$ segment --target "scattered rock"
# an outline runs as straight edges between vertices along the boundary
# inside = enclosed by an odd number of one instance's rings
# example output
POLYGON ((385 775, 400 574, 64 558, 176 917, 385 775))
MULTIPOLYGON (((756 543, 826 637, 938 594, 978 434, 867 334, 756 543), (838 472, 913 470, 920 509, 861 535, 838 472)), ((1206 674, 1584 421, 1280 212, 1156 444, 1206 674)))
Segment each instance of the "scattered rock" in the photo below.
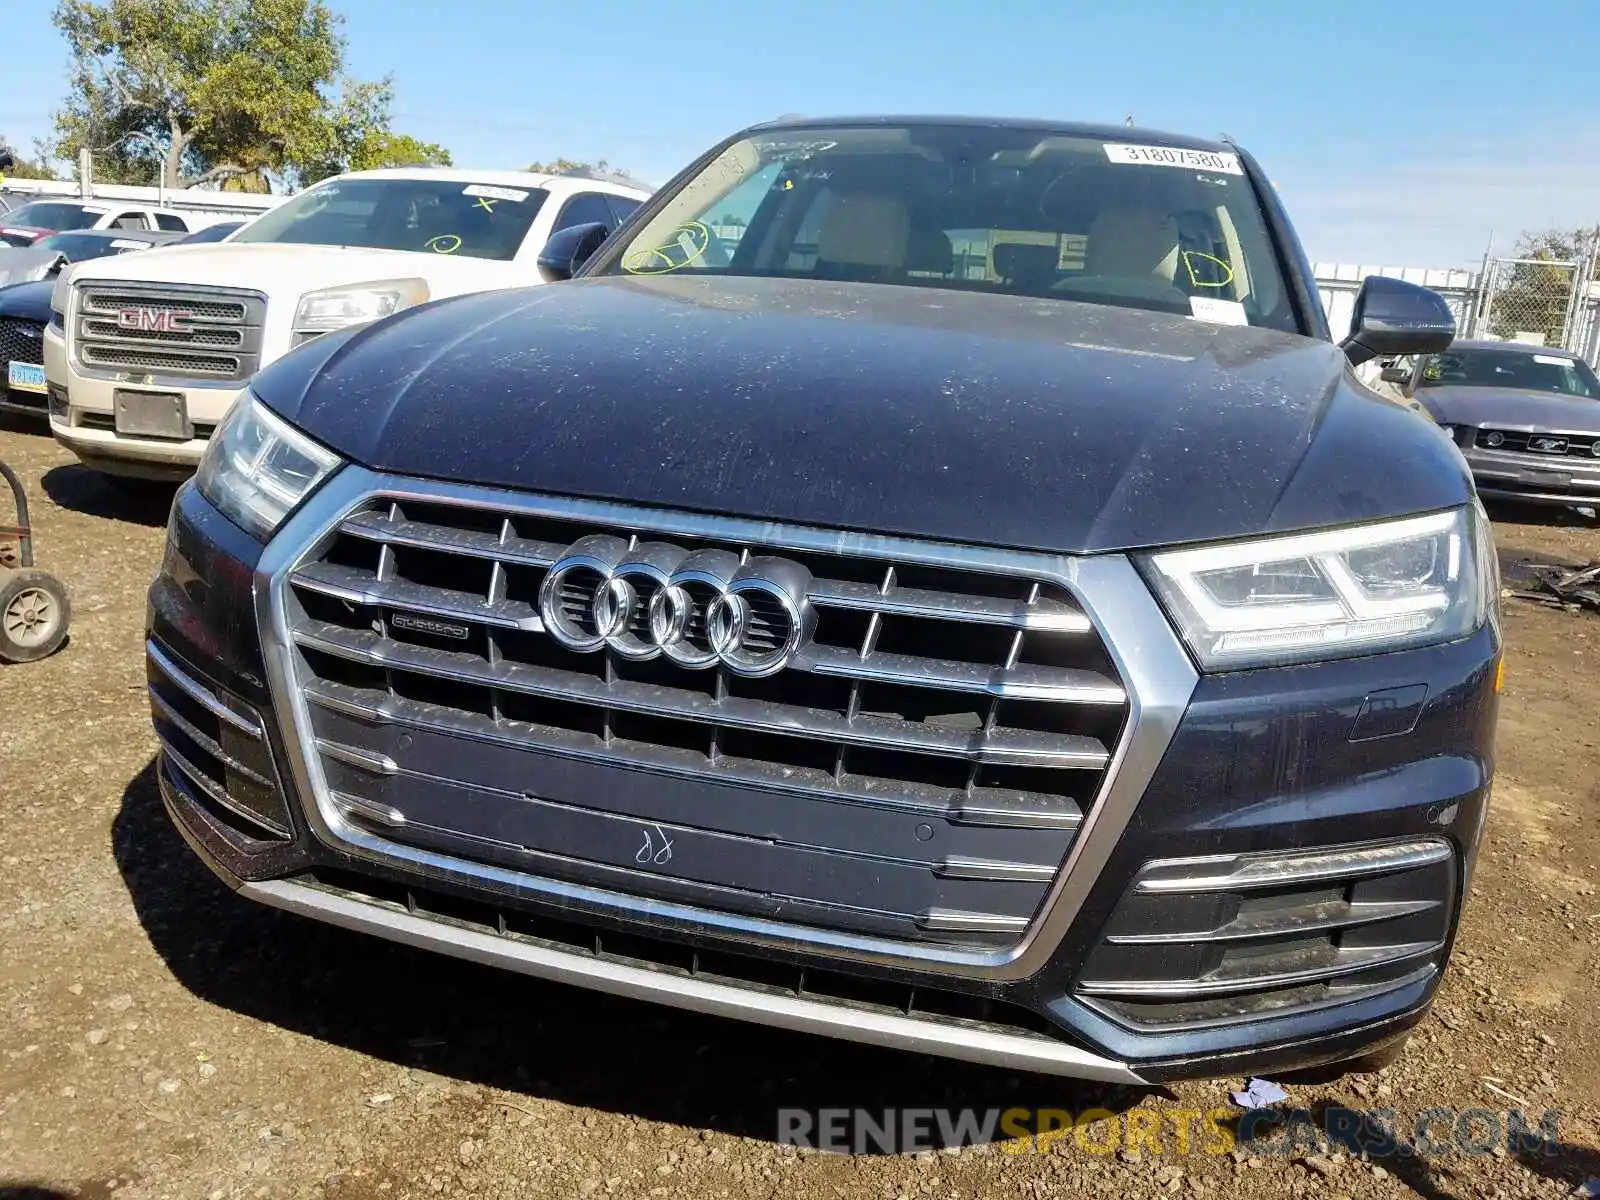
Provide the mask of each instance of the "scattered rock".
POLYGON ((112 997, 106 1001, 106 1007, 114 1012, 124 1012, 133 1006, 134 1002, 131 995, 124 993, 112 997))
POLYGON ((96 1028, 88 1031, 85 1036, 86 1040, 90 1045, 97 1046, 102 1045, 108 1038, 107 1030, 96 1028))
POLYGON ((372 1107, 379 1107, 389 1103, 395 1099, 393 1093, 381 1092, 372 1094, 367 1097, 367 1104, 372 1107))
POLYGON ((1335 1174, 1337 1169, 1334 1163, 1327 1159, 1320 1156, 1309 1156, 1300 1160, 1301 1164, 1309 1170, 1324 1177, 1330 1177, 1335 1174))

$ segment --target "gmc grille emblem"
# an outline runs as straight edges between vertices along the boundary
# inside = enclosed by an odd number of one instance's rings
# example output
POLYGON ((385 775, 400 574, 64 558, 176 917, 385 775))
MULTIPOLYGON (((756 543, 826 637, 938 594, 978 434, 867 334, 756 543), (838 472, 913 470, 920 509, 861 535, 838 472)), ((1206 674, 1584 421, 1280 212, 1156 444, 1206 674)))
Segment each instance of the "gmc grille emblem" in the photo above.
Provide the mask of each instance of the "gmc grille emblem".
POLYGON ((124 330, 143 332, 174 333, 185 333, 191 330, 190 322, 198 315, 193 312, 146 307, 130 307, 117 310, 117 327, 124 330))

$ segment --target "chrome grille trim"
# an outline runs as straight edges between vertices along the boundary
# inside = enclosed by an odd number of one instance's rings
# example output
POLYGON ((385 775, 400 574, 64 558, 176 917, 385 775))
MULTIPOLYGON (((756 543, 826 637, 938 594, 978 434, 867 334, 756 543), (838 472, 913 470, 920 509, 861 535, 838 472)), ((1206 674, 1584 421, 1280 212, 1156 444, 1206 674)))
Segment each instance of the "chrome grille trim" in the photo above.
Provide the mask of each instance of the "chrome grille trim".
MULTIPOLYGON (((871 808, 905 811, 962 824, 1000 828, 1075 829, 1083 822, 1082 812, 1074 802, 1048 808, 1005 805, 980 790, 973 795, 928 787, 922 794, 874 792, 857 787, 852 776, 836 778, 830 773, 819 773, 821 778, 806 779, 799 773, 790 781, 775 781, 764 774, 741 768, 733 759, 723 756, 708 770, 698 764, 690 765, 657 748, 630 750, 616 742, 605 755, 605 761, 664 774, 746 785, 776 792, 788 791, 871 808)), ((376 704, 363 703, 338 693, 331 684, 318 682, 306 685, 302 692, 307 704, 369 723, 389 723, 414 731, 440 733, 456 738, 574 758, 595 758, 592 750, 570 743, 519 736, 458 714, 448 719, 422 713, 422 706, 392 699, 376 704)))
POLYGON ((406 668, 436 678, 652 716, 699 721, 726 727, 838 742, 846 745, 940 755, 989 764, 1097 769, 1107 765, 1111 755, 1097 740, 1073 735, 1051 736, 996 727, 987 731, 980 746, 967 731, 861 716, 846 718, 833 713, 734 697, 713 698, 697 692, 583 676, 516 663, 483 666, 470 655, 386 643, 382 636, 310 620, 290 633, 296 644, 343 658, 385 668, 406 668))
POLYGON ((243 733, 258 739, 264 736, 262 729, 254 718, 238 713, 226 705, 210 690, 197 682, 184 670, 177 665, 152 639, 146 642, 146 653, 172 682, 197 703, 220 719, 232 725, 243 733))
MULTIPOLYGON (((259 561, 255 589, 270 681, 301 795, 313 798, 306 815, 320 838, 357 857, 612 917, 751 946, 783 947, 913 969, 936 965, 941 972, 999 979, 1025 978, 1045 964, 1110 856, 1173 733, 1198 679, 1192 665, 1132 563, 1123 554, 1077 559, 1052 554, 1012 552, 616 504, 512 493, 488 488, 388 477, 357 467, 345 467, 284 526, 259 561), (607 887, 537 875, 401 843, 351 824, 334 804, 319 755, 307 752, 315 735, 289 632, 292 570, 319 555, 363 503, 378 495, 404 503, 441 504, 650 532, 651 536, 756 545, 771 551, 855 556, 1051 582, 1072 596, 1100 635, 1128 693, 1128 722, 1076 837, 1035 918, 1017 939, 999 947, 930 944, 811 926, 615 891, 607 887)), ((492 558, 510 562, 499 538, 492 558)))
POLYGON ((266 298, 262 293, 240 289, 194 285, 94 280, 87 278, 75 281, 69 317, 71 353, 80 371, 92 377, 110 379, 132 374, 149 375, 153 382, 175 384, 194 382, 204 386, 246 381, 260 365, 266 298), (191 314, 186 330, 123 329, 117 322, 117 313, 124 308, 191 314))

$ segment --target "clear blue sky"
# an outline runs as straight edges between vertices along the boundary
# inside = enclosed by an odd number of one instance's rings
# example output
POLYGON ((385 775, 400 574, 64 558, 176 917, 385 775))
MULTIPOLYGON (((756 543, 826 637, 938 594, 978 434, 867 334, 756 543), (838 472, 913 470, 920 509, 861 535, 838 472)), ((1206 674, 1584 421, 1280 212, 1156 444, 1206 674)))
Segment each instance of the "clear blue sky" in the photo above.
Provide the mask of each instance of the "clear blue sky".
MULTIPOLYGON (((1525 228, 1600 223, 1600 95, 1588 77, 1600 38, 1600 4, 1593 0, 1115 0, 811 0, 804 4, 667 5, 636 0, 529 5, 510 0, 331 0, 346 15, 350 68, 358 77, 394 76, 396 128, 449 146, 458 164, 508 168, 551 157, 602 158, 657 183, 733 128, 784 113, 949 112, 1120 121, 1130 110, 1140 124, 1205 135, 1226 132, 1255 152, 1279 186, 1313 258, 1334 261, 1443 266, 1476 264, 1492 228, 1503 246, 1525 228)), ((52 0, 0 0, 8 11, 0 76, 0 132, 24 150, 49 127, 48 113, 60 101, 66 48, 49 23, 52 0)))

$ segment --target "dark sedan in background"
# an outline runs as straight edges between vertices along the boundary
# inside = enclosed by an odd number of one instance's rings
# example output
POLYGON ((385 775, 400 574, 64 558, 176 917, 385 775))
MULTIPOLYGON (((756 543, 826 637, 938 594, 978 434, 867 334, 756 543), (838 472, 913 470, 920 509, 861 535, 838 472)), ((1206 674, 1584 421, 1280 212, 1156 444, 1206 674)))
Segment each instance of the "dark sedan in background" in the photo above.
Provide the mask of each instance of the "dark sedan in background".
POLYGON ((6 372, 0 387, 0 411, 44 418, 47 414, 47 394, 42 355, 42 334, 51 317, 50 300, 57 271, 64 264, 180 243, 218 241, 239 227, 243 222, 225 222, 188 235, 154 231, 77 231, 54 234, 25 249, 0 250, 0 368, 6 372))
POLYGON ((1592 509, 1600 505, 1600 381, 1587 363, 1569 351, 1516 343, 1466 340, 1454 343, 1447 352, 1422 359, 1415 374, 1415 396, 1454 439, 1469 463, 1480 494, 1540 504, 1592 509))

